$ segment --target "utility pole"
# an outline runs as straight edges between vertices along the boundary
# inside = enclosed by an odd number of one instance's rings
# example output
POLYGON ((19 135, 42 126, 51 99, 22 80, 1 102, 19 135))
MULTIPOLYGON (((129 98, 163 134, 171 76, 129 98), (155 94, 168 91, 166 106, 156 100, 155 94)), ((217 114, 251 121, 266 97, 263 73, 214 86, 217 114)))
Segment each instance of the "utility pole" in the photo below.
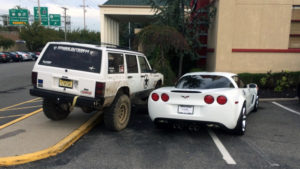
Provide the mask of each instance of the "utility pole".
POLYGON ((39 20, 39 24, 41 24, 41 19, 40 6, 40 0, 38 0, 38 10, 39 20))
POLYGON ((79 6, 82 7, 83 7, 84 23, 84 30, 86 30, 86 19, 85 15, 86 13, 86 7, 87 7, 89 6, 85 5, 85 0, 83 0, 83 5, 79 6))
POLYGON ((65 23, 64 24, 64 37, 66 42, 67 40, 67 34, 66 29, 66 25, 67 19, 66 21, 67 15, 66 14, 67 8, 66 7, 62 7, 60 8, 64 9, 64 19, 65 23))
POLYGON ((128 41, 129 45, 129 49, 131 49, 131 22, 129 21, 128 25, 128 29, 129 33, 128 31, 129 37, 128 41))

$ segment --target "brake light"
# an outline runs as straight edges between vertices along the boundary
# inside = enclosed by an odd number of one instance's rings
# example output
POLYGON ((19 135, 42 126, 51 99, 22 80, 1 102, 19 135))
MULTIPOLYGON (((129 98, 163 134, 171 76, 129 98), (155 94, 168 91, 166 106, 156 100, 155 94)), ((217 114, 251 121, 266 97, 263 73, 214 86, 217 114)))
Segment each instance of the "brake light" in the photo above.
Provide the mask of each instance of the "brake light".
POLYGON ((208 104, 212 104, 214 101, 214 97, 210 95, 206 95, 204 98, 204 101, 208 104))
POLYGON ((103 97, 105 93, 105 83, 100 82, 96 82, 95 91, 95 97, 103 97))
POLYGON ((152 93, 151 97, 153 101, 158 101, 159 99, 159 95, 156 93, 152 93))
POLYGON ((223 105, 227 103, 227 98, 224 96, 218 96, 217 98, 217 102, 221 105, 223 105))
POLYGON ((35 88, 37 85, 37 77, 38 73, 36 72, 32 72, 32 77, 31 75, 32 80, 32 84, 35 88))
POLYGON ((165 93, 164 92, 161 96, 161 99, 165 102, 167 102, 169 100, 169 96, 165 93))
POLYGON ((20 56, 16 55, 16 59, 17 58, 20 56))

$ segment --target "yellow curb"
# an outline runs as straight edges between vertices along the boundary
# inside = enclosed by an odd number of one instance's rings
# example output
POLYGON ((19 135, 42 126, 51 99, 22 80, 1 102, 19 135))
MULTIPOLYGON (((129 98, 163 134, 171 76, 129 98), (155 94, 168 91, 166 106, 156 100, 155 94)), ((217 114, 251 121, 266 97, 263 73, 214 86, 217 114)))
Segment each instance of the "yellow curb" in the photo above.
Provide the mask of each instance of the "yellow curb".
POLYGON ((99 118, 102 113, 101 111, 97 113, 90 119, 81 126, 66 137, 59 142, 53 146, 43 150, 36 152, 22 155, 7 157, 0 158, 0 166, 9 166, 22 164, 39 160, 47 158, 52 156, 56 156, 58 154, 63 152, 79 139, 82 136, 88 132, 97 124, 100 119, 101 118, 99 118))
POLYGON ((25 115, 10 122, 0 126, 0 130, 7 127, 20 121, 31 116, 40 112, 44 109, 41 108, 35 111, 25 115))

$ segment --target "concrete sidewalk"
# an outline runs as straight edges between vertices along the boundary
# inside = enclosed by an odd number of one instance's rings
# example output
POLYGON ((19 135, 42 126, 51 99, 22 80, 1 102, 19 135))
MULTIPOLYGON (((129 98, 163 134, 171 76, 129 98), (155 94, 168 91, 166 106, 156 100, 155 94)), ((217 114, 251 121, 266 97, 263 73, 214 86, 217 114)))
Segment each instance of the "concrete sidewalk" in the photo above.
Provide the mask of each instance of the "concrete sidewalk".
POLYGON ((90 114, 83 113, 80 109, 75 109, 66 120, 60 121, 52 121, 45 117, 44 113, 40 112, 21 121, 5 128, 0 131, 0 165, 15 165, 13 161, 20 161, 18 157, 22 158, 22 156, 26 155, 30 155, 28 160, 20 163, 20 162, 15 164, 20 164, 26 162, 47 158, 47 154, 51 156, 61 152, 65 149, 72 144, 95 125, 100 116, 101 112, 90 114), (42 154, 43 158, 39 158, 42 154), (60 142, 64 142, 60 144, 60 142))

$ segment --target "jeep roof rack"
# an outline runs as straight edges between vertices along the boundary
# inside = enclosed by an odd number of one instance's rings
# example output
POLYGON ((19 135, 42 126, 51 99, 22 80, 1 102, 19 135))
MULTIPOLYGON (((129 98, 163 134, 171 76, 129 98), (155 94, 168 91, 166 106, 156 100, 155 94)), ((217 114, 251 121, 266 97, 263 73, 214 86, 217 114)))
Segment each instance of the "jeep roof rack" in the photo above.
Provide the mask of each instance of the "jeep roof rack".
POLYGON ((130 51, 134 51, 128 47, 120 46, 115 44, 105 43, 101 42, 101 46, 103 46, 107 48, 113 48, 126 50, 130 51))

